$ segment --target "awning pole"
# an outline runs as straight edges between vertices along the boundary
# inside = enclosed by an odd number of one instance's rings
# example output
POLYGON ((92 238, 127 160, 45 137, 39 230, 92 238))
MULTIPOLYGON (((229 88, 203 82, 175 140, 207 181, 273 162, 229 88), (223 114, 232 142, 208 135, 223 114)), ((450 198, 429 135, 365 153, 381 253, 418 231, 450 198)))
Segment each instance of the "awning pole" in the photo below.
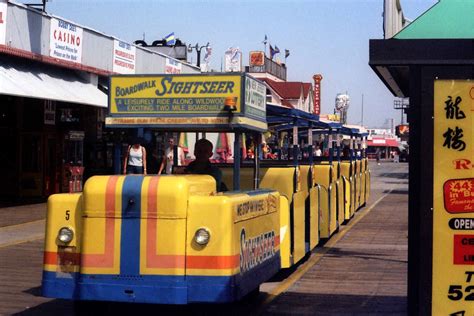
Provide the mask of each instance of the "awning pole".
POLYGON ((254 190, 258 189, 259 187, 259 170, 260 164, 261 144, 261 133, 256 133, 254 134, 255 142, 254 165, 254 190))
POLYGON ((234 136, 234 155, 233 176, 233 190, 235 191, 239 191, 240 189, 240 176, 241 154, 241 149, 242 151, 240 144, 242 134, 240 132, 236 132, 234 136))

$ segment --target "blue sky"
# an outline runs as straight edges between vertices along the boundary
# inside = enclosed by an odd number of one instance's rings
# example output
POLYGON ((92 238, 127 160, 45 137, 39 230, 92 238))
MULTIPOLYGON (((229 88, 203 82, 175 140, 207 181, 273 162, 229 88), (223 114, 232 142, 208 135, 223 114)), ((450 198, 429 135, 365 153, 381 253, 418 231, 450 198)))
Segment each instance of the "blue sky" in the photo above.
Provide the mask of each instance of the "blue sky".
MULTIPOLYGON (((145 32, 145 40, 150 43, 172 32, 185 43, 205 45, 208 41, 213 48, 211 67, 220 71, 222 57, 226 49, 237 45, 243 52, 243 64, 248 66, 248 53, 252 50, 263 50, 263 41, 265 34, 272 45, 277 45, 282 52, 287 48, 291 52, 287 60, 288 80, 310 82, 313 75, 320 72, 323 76, 321 97, 323 113, 332 113, 336 94, 340 92, 347 92, 352 99, 348 117, 351 124, 361 123, 361 113, 362 93, 364 97, 364 125, 371 127, 387 127, 386 120, 393 117, 397 125, 400 121, 400 112, 393 110, 393 97, 368 65, 369 53, 369 39, 381 39, 383 35, 382 21, 383 0, 350 0, 274 1, 264 0, 242 1, 226 1, 209 0, 205 1, 177 0, 172 1, 104 0, 55 0, 47 3, 47 12, 130 42, 142 38, 145 32)), ((434 0, 401 0, 403 10, 407 18, 414 19, 438 1, 434 0)), ((196 61, 195 52, 190 55, 196 61)), ((284 55, 280 54, 280 59, 284 61, 284 55)))

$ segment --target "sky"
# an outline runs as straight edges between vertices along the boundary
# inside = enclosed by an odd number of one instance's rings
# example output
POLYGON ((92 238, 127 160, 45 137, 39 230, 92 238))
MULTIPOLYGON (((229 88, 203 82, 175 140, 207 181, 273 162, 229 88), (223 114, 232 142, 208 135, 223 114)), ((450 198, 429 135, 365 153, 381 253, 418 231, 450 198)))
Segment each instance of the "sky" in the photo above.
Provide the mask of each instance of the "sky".
MULTIPOLYGON (((322 113, 333 113, 337 93, 348 93, 351 99, 348 114, 348 124, 362 124, 374 128, 389 128, 389 119, 394 119, 395 126, 400 123, 402 113, 393 109, 394 97, 369 66, 369 39, 383 39, 383 0, 296 0, 292 1, 272 0, 246 0, 242 1, 216 0, 171 0, 49 0, 46 6, 46 12, 129 42, 144 39, 148 44, 172 32, 185 43, 204 45, 209 42, 213 49, 211 63, 213 69, 220 70, 224 52, 230 47, 239 47, 243 54, 243 65, 248 65, 249 51, 264 50, 263 40, 266 35, 271 45, 276 45, 282 53, 276 56, 284 63, 284 50, 288 49, 291 55, 286 59, 288 81, 312 82, 312 75, 319 73, 324 77, 321 86, 322 113)), ((413 21, 438 0, 400 0, 405 17, 413 21)), ((188 57, 189 61, 197 62, 194 50, 188 57)))

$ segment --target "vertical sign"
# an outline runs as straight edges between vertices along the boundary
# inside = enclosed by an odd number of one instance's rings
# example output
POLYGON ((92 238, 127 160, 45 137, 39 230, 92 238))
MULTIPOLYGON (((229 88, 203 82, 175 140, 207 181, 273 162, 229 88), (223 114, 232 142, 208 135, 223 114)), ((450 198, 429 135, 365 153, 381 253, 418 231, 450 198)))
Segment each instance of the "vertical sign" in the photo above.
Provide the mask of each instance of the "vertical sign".
POLYGON ((246 76, 245 79, 245 110, 246 114, 265 120, 266 116, 266 86, 262 83, 250 77, 246 76))
POLYGON ((56 58, 72 62, 81 63, 82 59, 83 35, 83 30, 82 28, 68 22, 54 18, 51 18, 50 25, 50 56, 56 58))
POLYGON ((136 47, 132 45, 118 40, 114 40, 113 68, 114 72, 122 74, 135 74, 136 47))
POLYGON ((5 45, 6 43, 6 31, 7 13, 7 4, 6 0, 0 0, 0 45, 5 45))
POLYGON ((321 111, 320 101, 321 99, 321 82, 323 78, 321 74, 317 74, 313 76, 314 84, 314 88, 313 99, 314 97, 313 104, 313 113, 317 115, 319 115, 321 111))
POLYGON ((433 257, 432 292, 432 315, 474 315, 474 309, 474 81, 458 80, 437 80, 434 84, 434 112, 433 207, 433 257))
POLYGON ((236 48, 233 47, 228 49, 225 53, 224 62, 224 71, 227 72, 239 72, 242 70, 241 61, 242 52, 241 51, 238 47, 236 48))

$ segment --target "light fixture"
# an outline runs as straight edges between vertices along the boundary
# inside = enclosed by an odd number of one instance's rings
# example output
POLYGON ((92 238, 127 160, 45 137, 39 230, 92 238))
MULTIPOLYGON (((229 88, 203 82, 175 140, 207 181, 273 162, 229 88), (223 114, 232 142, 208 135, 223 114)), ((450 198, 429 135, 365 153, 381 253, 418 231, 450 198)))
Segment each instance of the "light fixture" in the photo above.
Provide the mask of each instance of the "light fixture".
POLYGON ((68 227, 61 227, 58 233, 58 240, 62 242, 62 243, 67 243, 71 242, 74 236, 74 233, 72 229, 68 227))
POLYGON ((203 246, 207 245, 210 239, 210 232, 205 228, 200 228, 195 232, 194 239, 194 240, 198 245, 203 246))

